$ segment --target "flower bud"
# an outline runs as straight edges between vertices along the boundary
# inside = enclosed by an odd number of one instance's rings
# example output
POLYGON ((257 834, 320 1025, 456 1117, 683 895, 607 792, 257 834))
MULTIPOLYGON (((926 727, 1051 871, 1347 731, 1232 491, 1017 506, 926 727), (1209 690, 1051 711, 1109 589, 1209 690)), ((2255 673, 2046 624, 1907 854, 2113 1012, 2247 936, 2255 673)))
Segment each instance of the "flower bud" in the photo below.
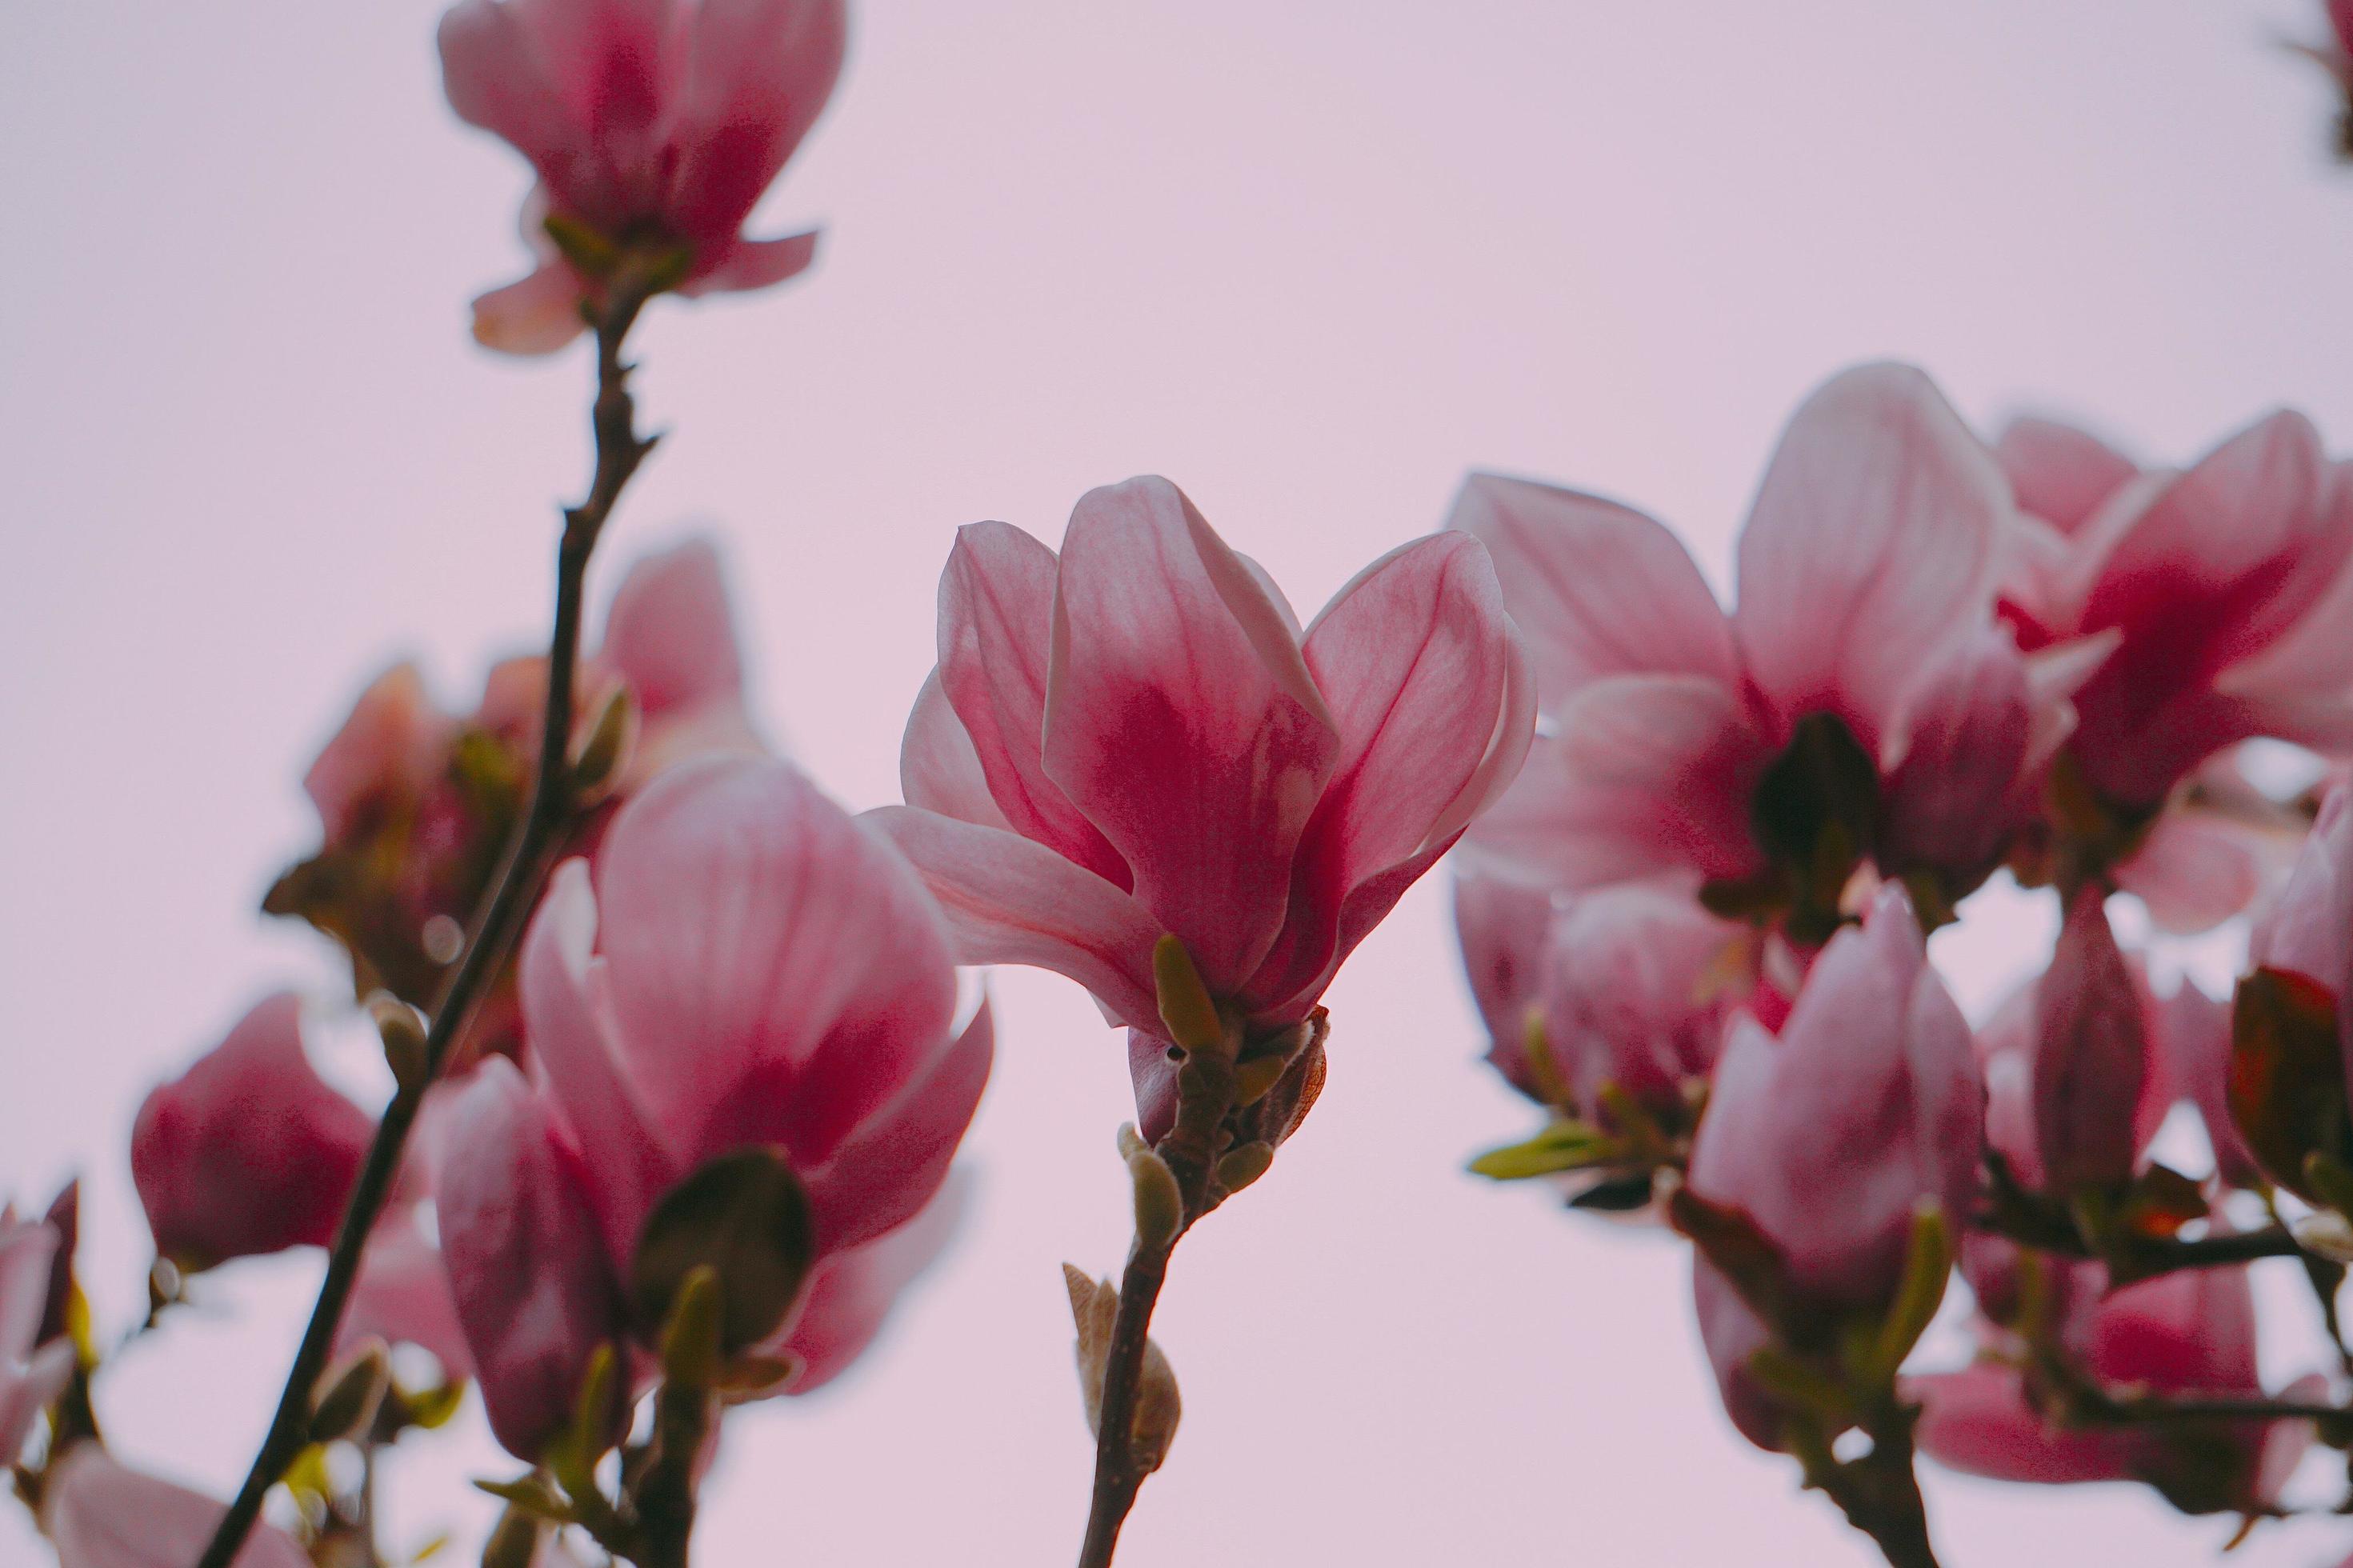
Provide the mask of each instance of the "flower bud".
POLYGON ((2136 1117, 2148 1073, 2149 1039, 2138 985, 2113 937, 2099 889, 2088 886, 2077 893, 2058 940, 2052 963, 2036 987, 2031 1083, 2032 1127, 2045 1187, 2055 1193, 2122 1185, 2131 1179, 2141 1145, 2136 1117))
POLYGON ((220 1044, 176 1079, 153 1090, 136 1116, 132 1141, 132 1172, 159 1252, 186 1273, 237 1258, 330 1242, 374 1132, 373 1119, 319 1078, 303 1050, 299 997, 283 992, 257 1004, 220 1044))
MULTIPOLYGON (((1067 1262, 1062 1269, 1077 1330, 1076 1357, 1089 1432, 1100 1436, 1101 1409, 1107 1363, 1120 1298, 1109 1279, 1095 1279, 1067 1262)), ((1131 1455, 1140 1475, 1158 1469, 1170 1447, 1181 1415, 1181 1402, 1173 1371, 1157 1344, 1147 1339, 1134 1403, 1131 1455)))

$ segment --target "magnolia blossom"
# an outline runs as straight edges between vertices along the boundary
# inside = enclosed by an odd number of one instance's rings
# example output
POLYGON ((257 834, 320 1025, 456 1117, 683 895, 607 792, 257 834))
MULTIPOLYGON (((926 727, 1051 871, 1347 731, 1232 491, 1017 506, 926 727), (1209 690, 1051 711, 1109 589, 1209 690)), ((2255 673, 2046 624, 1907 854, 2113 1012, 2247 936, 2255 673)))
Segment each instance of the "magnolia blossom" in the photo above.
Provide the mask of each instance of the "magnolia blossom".
MULTIPOLYGON (((42 1522, 57 1552, 59 1568, 186 1568, 201 1557, 227 1507, 213 1499, 131 1468, 116 1461, 93 1441, 76 1445, 49 1467, 44 1477, 42 1522)), ((259 1524, 235 1558, 235 1568, 311 1568, 311 1557, 290 1536, 270 1525, 259 1524)))
POLYGON ((61 1338, 41 1343, 53 1262, 58 1251, 58 1234, 47 1224, 17 1220, 12 1211, 0 1210, 0 1468, 15 1462, 22 1454, 37 1417, 61 1394, 75 1368, 75 1350, 70 1342, 61 1338))
POLYGON ((601 296, 612 254, 626 246, 681 247, 683 293, 762 289, 800 273, 815 256, 815 232, 758 241, 744 237, 742 226, 826 105, 841 67, 846 26, 844 0, 462 0, 443 17, 438 37, 448 100, 460 119, 505 139, 530 161, 540 183, 525 210, 526 237, 541 258, 532 275, 475 301, 475 333, 487 345, 513 353, 559 350, 583 329, 582 305, 601 296))
POLYGON ((1146 477, 1088 493, 1076 506, 1060 553, 1003 522, 963 528, 940 585, 939 665, 915 704, 901 759, 906 805, 872 815, 914 861, 948 912, 965 963, 1035 963, 1087 984, 1113 1022, 1128 1026, 1146 1136, 1174 1113, 1151 956, 1164 932, 1182 938, 1212 995, 1256 1036, 1306 1018, 1345 957, 1513 777, 1533 721, 1533 686, 1484 550, 1460 534, 1426 538, 1395 550, 1356 575, 1303 633, 1288 604, 1255 563, 1231 551, 1174 484, 1146 477))
MULTIPOLYGON (((544 697, 544 658, 510 658, 492 668, 476 711, 461 717, 438 709, 413 665, 400 664, 375 679, 312 765, 304 783, 322 820, 322 847, 283 875, 265 902, 269 912, 300 916, 334 937, 351 952, 359 994, 383 988, 418 1007, 432 1007, 471 916, 526 805, 536 762, 544 697)), ((614 794, 622 799, 670 764, 701 754, 755 754, 763 749, 744 710, 741 658, 719 560, 710 544, 698 539, 636 563, 617 591, 606 620, 601 647, 584 661, 577 691, 587 712, 617 686, 631 693, 642 723, 614 794)), ((516 1047, 512 981, 494 988, 477 1015, 459 1059, 516 1047)), ((603 817, 587 825, 580 847, 592 847, 603 817)))
POLYGON ((258 1003, 219 1044, 176 1079, 152 1090, 134 1121, 131 1150, 132 1173, 160 1255, 189 1272, 232 1259, 330 1242, 375 1131, 375 1119, 319 1077, 303 1048, 301 998, 282 991, 258 1003))
POLYGON ((2353 740, 2353 468, 2329 463, 2309 422, 2282 411, 2236 434, 2184 472, 2143 471, 2090 435, 2047 420, 2020 420, 1998 447, 2021 503, 2009 523, 2000 613, 2024 648, 2040 649, 2090 637, 2111 638, 2115 648, 2075 694, 2077 725, 2065 755, 2089 796, 2076 809, 2108 820, 2065 825, 2117 840, 2116 876, 2172 929, 2200 930, 2243 908, 2254 879, 2238 866, 2255 851, 2222 812, 2158 811, 2205 761, 2253 735, 2343 750, 2353 740))
MULTIPOLYGON (((1899 1281, 1917 1212, 1932 1203, 1957 1224, 1973 1199, 1980 1142, 1980 1094, 1968 1026, 1927 962, 1922 934, 1904 893, 1894 887, 1880 891, 1860 929, 1844 929, 1828 944, 1796 998, 1778 1039, 1748 1016, 1734 1021, 1693 1151, 1688 1183, 1694 1196, 1743 1212, 1778 1251, 1786 1296, 1809 1319, 1825 1324, 1885 1311, 1899 1281)), ((1703 1258, 1694 1275, 1701 1331, 1734 1423, 1760 1447, 1779 1447, 1778 1420, 1769 1398, 1748 1374, 1747 1361, 1785 1326, 1760 1322, 1724 1276, 1703 1258)))
POLYGON ((1818 944, 1840 917, 1852 871, 1866 862, 1947 905, 1981 881, 2035 809, 2038 771, 2067 730, 2066 692, 2098 659, 2098 645, 2060 645, 2030 658, 1989 616, 2009 499, 2000 468, 1924 375, 1904 366, 1874 365, 1842 373, 1806 400, 1786 431, 1739 541, 1737 608, 1723 612, 1680 542, 1651 518, 1595 496, 1475 474, 1457 500, 1452 522, 1494 551, 1511 613, 1527 629, 1541 690, 1545 729, 1517 784, 1471 836, 1489 862, 1566 889, 1662 877, 1705 891, 1712 908, 1782 917, 1800 942, 1818 944))
MULTIPOLYGON (((1997 1479, 2049 1484, 2134 1479, 2156 1487, 2183 1510, 2261 1512, 2272 1508, 2312 1436, 2306 1422, 2210 1422, 2116 1426, 2063 1426, 2044 1418, 2030 1400, 2015 1340, 1981 1321, 1986 1356, 1964 1370, 1905 1379, 1905 1393, 1924 1406, 1916 1435, 1921 1450, 1953 1468, 1997 1479)), ((2065 1309, 2058 1334, 2063 1349, 2094 1383, 2112 1389, 2176 1396, 2263 1397, 2265 1392, 2257 1371, 2254 1302, 2244 1268, 2187 1269, 2106 1292, 2098 1265, 2053 1263, 2053 1268, 2086 1276, 2060 1294, 2065 1309)), ((2288 1399, 2316 1397, 2324 1386, 2316 1377, 2285 1390, 2288 1399)))
POLYGON ((625 1289, 642 1223, 665 1192, 712 1157, 754 1145, 779 1152, 807 1189, 819 1262, 797 1316, 770 1347, 801 1362, 794 1393, 829 1378, 864 1344, 893 1294, 944 1238, 925 1215, 977 1103, 990 1064, 993 1035, 985 1006, 959 1033, 949 934, 919 879, 885 841, 843 814, 786 763, 735 758, 674 769, 620 811, 596 860, 560 867, 526 942, 521 971, 531 1078, 502 1058, 486 1061, 431 1128, 441 1243, 495 1433, 516 1454, 530 1458, 572 1411, 586 1363, 598 1345, 659 1330, 630 1320, 625 1289))
POLYGON ((1542 1100, 1548 1082, 1567 1088, 1572 1110, 1592 1122, 1609 1121, 1601 1091, 1611 1087, 1674 1119, 1687 1111, 1686 1087, 1706 1079, 1716 1060, 1726 1024, 1746 988, 1748 932, 1707 913, 1674 889, 1641 884, 1598 889, 1555 903, 1546 893, 1472 868, 1456 877, 1456 921, 1465 960, 1491 1035, 1490 1062, 1521 1090, 1542 1100), (1550 1058, 1548 1072, 1528 1058, 1538 1038, 1550 1058))

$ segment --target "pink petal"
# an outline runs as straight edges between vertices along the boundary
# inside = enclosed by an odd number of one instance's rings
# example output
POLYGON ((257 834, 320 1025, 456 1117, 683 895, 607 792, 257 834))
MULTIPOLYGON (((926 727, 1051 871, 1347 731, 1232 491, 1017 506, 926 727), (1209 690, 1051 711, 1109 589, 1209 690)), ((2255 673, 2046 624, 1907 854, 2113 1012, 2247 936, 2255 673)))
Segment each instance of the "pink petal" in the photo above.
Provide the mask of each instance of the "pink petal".
POLYGON ((1704 1259, 1695 1258, 1694 1273, 1694 1307, 1703 1346, 1715 1375, 1725 1408, 1736 1429, 1753 1444, 1768 1451, 1778 1451, 1783 1423, 1779 1412, 1747 1370, 1753 1355, 1773 1344, 1773 1334, 1746 1304, 1727 1279, 1704 1259))
POLYGON ((1900 888, 1883 888, 1861 930, 1841 931, 1817 959, 1774 1047, 1751 1022, 1737 1023, 1718 1067, 1715 1089, 1693 1150, 1690 1181, 1694 1194, 1742 1207, 1783 1250, 1792 1280, 1813 1299, 1832 1304, 1878 1307, 1896 1280, 1917 1205, 1933 1198, 1951 1215, 1965 1213, 1972 1196, 1981 1137, 1978 1081, 1968 1026, 1926 961, 1925 945, 1900 888))
POLYGON ((356 831, 364 813, 381 802, 413 798, 432 785, 445 764, 449 722, 434 705, 414 664, 403 662, 384 672, 364 690, 341 729, 324 747, 305 775, 304 787, 317 809, 330 844, 356 831))
POLYGON ((303 1049, 299 996, 282 992, 258 1003, 221 1042, 177 1079, 156 1088, 142 1105, 133 1124, 131 1156, 133 1178, 160 1253, 188 1268, 331 1240, 375 1129, 373 1119, 318 1077, 303 1049))
POLYGON ((1512 880, 1472 861, 1457 863, 1453 882, 1455 928, 1468 983, 1492 1042, 1488 1059, 1525 1092, 1534 1089, 1524 1069, 1525 1026, 1529 1008, 1535 1002, 1554 910, 1548 890, 1512 880))
POLYGON ((548 262, 519 281, 480 295, 473 302, 472 333, 479 342, 493 351, 522 356, 549 355, 565 348, 586 330, 581 310, 584 290, 576 275, 563 262, 548 262))
POLYGON ((1907 689, 1951 642, 1972 632, 1989 604, 1999 527, 2008 510, 2005 482, 1994 460, 1925 375, 1907 367, 1880 364, 1847 371, 1816 392, 1794 416, 1768 469, 1738 546, 1738 597, 1733 623, 1753 675, 1785 720, 1823 710, 1843 718, 1874 754, 1895 721, 1907 689))
POLYGON ((601 655, 627 681, 648 721, 716 702, 740 702, 744 676, 734 620, 717 552, 708 540, 695 539, 636 562, 616 593, 607 618, 601 655))
POLYGON ((2137 476, 2137 466, 2087 432, 2057 421, 2030 416, 2014 420, 1997 440, 1996 451, 2021 509, 2067 533, 2075 532, 2113 493, 2137 476))
POLYGON ((2121 643, 2121 632, 2111 630, 2043 646, 2026 657, 2025 665, 2031 719, 2030 741, 2024 765, 2027 771, 2037 773, 2073 732, 2077 722, 2073 696, 2121 643))
POLYGON ((1476 535, 1493 553, 1511 615, 1526 634, 1547 713, 1587 682, 1612 675, 1677 673, 1703 676, 1736 688, 1742 673, 1728 622, 1679 539, 1650 517, 1601 498, 1493 475, 1472 474, 1458 495, 1448 526, 1476 535))
MULTIPOLYGON (((58 1554, 59 1568, 186 1568, 201 1556, 227 1506, 199 1493, 128 1468, 109 1456, 98 1443, 81 1443, 69 1449, 47 1473, 43 1506, 44 1523, 58 1554)), ((237 1555, 234 1568, 311 1568, 311 1558, 289 1535, 268 1524, 260 1524, 237 1555)))
POLYGON ((1293 854, 1340 749, 1331 719, 1281 611, 1179 490, 1165 479, 1148 478, 1091 492, 1078 503, 1066 535, 1055 609, 1044 746, 1046 770, 1133 868, 1136 898, 1187 943, 1211 990, 1229 994, 1256 968, 1277 937, 1288 900, 1293 854))
POLYGON ((1736 693, 1711 680, 1691 676, 1611 677, 1585 687, 1560 714, 1552 737, 1538 739, 1514 784, 1479 821, 1471 837, 1482 854, 1516 865, 1524 873, 1570 889, 1672 873, 1737 879, 1761 864, 1749 830, 1748 800, 1772 753, 1769 745, 1755 729, 1736 693))
POLYGON ((335 1342, 334 1357, 341 1358, 373 1338, 389 1344, 412 1343, 432 1352, 452 1383, 473 1376, 472 1360, 439 1248, 408 1215, 388 1221, 371 1237, 335 1342))
POLYGON ((2274 907, 2251 935, 2250 956, 2253 964, 2298 973, 2339 995, 2346 990, 2353 952, 2353 790, 2340 784, 2329 792, 2274 907))
POLYGON ((601 849, 596 873, 615 1038, 649 1113, 683 1167, 744 1142, 782 1144, 800 1167, 826 1161, 857 1126, 892 1102, 944 1047, 955 1004, 948 931, 912 867, 883 840, 852 820, 796 770, 780 762, 732 759, 693 763, 670 772, 620 810, 601 849))
POLYGON ((0 1215, 0 1376, 12 1364, 21 1364, 31 1355, 46 1313, 52 1268, 61 1241, 58 1230, 47 1223, 18 1221, 8 1215, 0 1215))
MULTIPOLYGON (((2292 706, 2299 701, 2341 705, 2347 689, 2353 684, 2353 559, 2347 559, 2320 595, 2268 647, 2235 664, 2218 679, 2218 686, 2234 696, 2292 706)), ((2353 462, 2338 462, 2329 477, 2329 490, 2314 530, 2314 553, 2345 558, 2345 541, 2353 535, 2353 462)), ((2345 745, 2341 733, 2335 738, 2339 750, 2345 745)))
POLYGON ((2079 693, 2076 752, 2093 784, 2116 799, 2150 805, 2204 756, 2258 731, 2257 723, 2230 691, 2217 697, 2212 687, 2225 669, 2266 652, 2322 599, 2353 549, 2353 510, 2341 514, 2327 504, 2331 479, 2311 426, 2298 416, 2281 413, 2240 434, 2161 490, 2116 538, 2085 601, 2081 624, 2086 631, 2119 627, 2125 642, 2079 693))
POLYGON ((2113 937, 2099 889, 2088 886, 2076 895, 2059 937, 2052 963, 2036 987, 2031 1084, 2033 1121, 2043 1180, 2053 1190, 2064 1194, 2083 1187, 2121 1185, 2132 1177, 2140 1146, 2134 1117, 2148 1071, 2149 1046, 2137 983, 2113 937))
POLYGON ((980 758, 969 734, 948 700, 936 667, 921 689, 903 735, 900 763, 902 797, 912 806, 984 826, 1014 831, 990 792, 980 758))
POLYGON ((1951 871, 1970 883, 1999 858, 2010 835, 2029 818, 2035 804, 2030 781, 2022 778, 2032 735, 2032 715, 2026 666, 2007 632, 1989 625, 1948 649, 1938 666, 1924 676, 1906 712, 1904 757, 1883 786, 1886 821, 1879 859, 1892 872, 1921 866, 1951 871))
POLYGON ((594 1152, 587 1193, 613 1258, 630 1257, 641 1224, 661 1193, 688 1171, 682 1155, 669 1146, 631 1070, 635 1064, 614 1038, 604 963, 593 956, 598 913, 586 861, 574 859, 557 868, 527 935, 521 962, 521 988, 533 1073, 579 1148, 594 1152))
POLYGON ((1638 883, 1577 895, 1551 921, 1541 990, 1545 1035, 1560 1079, 1573 1089, 1581 1112, 1594 1121, 1604 1118, 1603 1088, 1612 1085, 1648 1104, 1682 1110, 1688 1084, 1706 1079, 1722 1047, 1746 929, 1711 916, 1681 890, 1638 883))
POLYGON ((1057 567, 1055 554, 1029 535, 1006 523, 982 522, 960 529, 939 589, 937 679, 976 754, 990 794, 1013 828, 1123 888, 1129 884, 1128 869, 1119 855, 1046 772, 1042 752, 1057 567))
POLYGON ((2028 1483, 2061 1484, 2133 1479, 2135 1447, 2128 1434, 2112 1429, 2063 1428, 2049 1425, 2028 1403, 2017 1370, 1988 1362, 1960 1371, 1905 1379, 1904 1394, 1924 1407, 1916 1435, 1920 1450, 1949 1468, 1998 1480, 2028 1483))
POLYGON ((807 1300, 783 1343, 783 1349, 801 1361, 803 1369, 786 1392, 794 1394, 810 1394, 839 1375, 866 1350, 882 1328, 889 1310, 907 1288, 934 1263, 955 1236, 970 1205, 970 1182, 951 1180, 915 1218, 865 1246, 830 1258, 813 1279, 807 1300))
POLYGON ((673 163, 662 207, 671 230, 701 246, 716 247, 731 240, 824 108, 840 71, 847 33, 845 0, 703 0, 687 25, 685 75, 665 131, 673 163))
POLYGON ((897 1102, 860 1129, 828 1165, 807 1176, 821 1250, 834 1252, 859 1247, 911 1220, 939 1191, 958 1145, 975 1114, 993 1062, 994 1037, 990 1007, 986 998, 965 1031, 923 1076, 909 1085, 897 1102))
POLYGON ((1139 902, 1112 884, 1027 838, 908 806, 879 808, 864 816, 913 862, 955 932, 957 961, 965 963, 1023 963, 1050 969, 1083 984, 1114 1017, 1142 1029, 1161 1029, 1150 954, 1163 930, 1139 902))
POLYGON ((2166 809, 2135 854, 2113 869, 2117 887, 2142 899, 2158 930, 2183 936, 2208 931, 2245 910, 2262 889, 2263 859, 2255 830, 2192 806, 2178 805, 2166 809))
POLYGON ((531 1460, 573 1415, 588 1361, 599 1345, 619 1339, 623 1321, 618 1282, 586 1201, 591 1181, 582 1157, 507 1058, 486 1060, 450 1106, 438 1128, 435 1187, 443 1256, 494 1434, 510 1453, 531 1460))
POLYGON ((1484 549, 1457 531, 1419 540, 1382 558, 1341 591, 1310 630, 1305 650, 1309 668, 1328 703, 1342 744, 1334 773, 1299 845, 1283 934, 1248 989, 1253 1000, 1303 1013, 1341 962, 1481 805, 1516 773, 1534 727, 1533 686, 1484 549))
POLYGON ((2158 1046, 2169 1082, 2196 1108, 2213 1152, 2218 1174, 2230 1184, 2253 1190, 2263 1184, 2261 1171, 2239 1132, 2227 1099, 2228 1070, 2232 1049, 2231 1005, 2209 995, 2186 976, 2172 995, 2160 1004, 2155 1020, 2158 1046))
POLYGON ((2105 1384, 2140 1384, 2161 1393, 2240 1394, 2262 1392, 2256 1360, 2256 1319, 2251 1283, 2244 1267, 2184 1270, 2116 1289, 2100 1304, 2086 1345, 2090 1370, 2105 1384))
POLYGON ((691 297, 712 292, 758 290, 788 280, 808 268, 816 258, 820 234, 814 230, 766 240, 739 240, 725 252, 725 259, 682 288, 680 291, 691 297))
POLYGON ((524 19, 524 8, 497 0, 461 0, 441 17, 437 38, 448 99, 459 119, 507 140, 545 174, 563 170, 586 153, 586 129, 568 110, 524 19))

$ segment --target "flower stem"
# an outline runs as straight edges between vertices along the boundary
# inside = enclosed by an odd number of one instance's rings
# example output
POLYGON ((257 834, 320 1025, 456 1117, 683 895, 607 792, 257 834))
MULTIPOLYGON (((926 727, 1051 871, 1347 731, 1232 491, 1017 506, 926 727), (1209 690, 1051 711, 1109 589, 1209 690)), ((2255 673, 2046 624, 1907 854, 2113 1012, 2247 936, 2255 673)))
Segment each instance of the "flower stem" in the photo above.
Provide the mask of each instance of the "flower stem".
POLYGON ((1852 1526, 1871 1537, 1893 1568, 1938 1568, 1915 1468, 1913 1426, 1916 1412, 1893 1405, 1864 1426, 1873 1445, 1869 1455, 1848 1462, 1808 1463, 1808 1483, 1824 1491, 1840 1508, 1852 1526))
POLYGON ((638 1489, 638 1517, 628 1556, 641 1568, 688 1568, 690 1542, 696 1513, 696 1468, 715 1415, 715 1398, 705 1389, 667 1382, 655 1397, 655 1460, 638 1489))
POLYGON ((1122 1527, 1156 1457, 1148 1462, 1136 1449, 1134 1425, 1152 1318, 1175 1245, 1196 1220, 1213 1206, 1211 1190, 1223 1121, 1236 1101, 1234 1051, 1240 1041, 1229 1037, 1226 1051, 1195 1050, 1178 1074, 1178 1102, 1175 1125, 1154 1147, 1176 1177, 1182 1202, 1181 1224, 1166 1241, 1153 1247, 1138 1237, 1124 1269, 1106 1362, 1097 1424, 1097 1457, 1090 1512, 1078 1568, 1109 1568, 1122 1527))
POLYGON ((426 1091, 443 1068, 519 935, 571 824, 575 805, 569 752, 586 571, 605 522, 653 441, 638 436, 621 346, 652 289, 626 270, 595 317, 598 385, 591 419, 596 458, 588 495, 564 513, 539 760, 531 802, 430 1019, 423 1068, 400 1083, 383 1115, 333 1239, 321 1289, 260 1449, 196 1568, 228 1568, 254 1526, 267 1494, 307 1445, 313 1387, 326 1363, 373 1227, 388 1200, 426 1091))

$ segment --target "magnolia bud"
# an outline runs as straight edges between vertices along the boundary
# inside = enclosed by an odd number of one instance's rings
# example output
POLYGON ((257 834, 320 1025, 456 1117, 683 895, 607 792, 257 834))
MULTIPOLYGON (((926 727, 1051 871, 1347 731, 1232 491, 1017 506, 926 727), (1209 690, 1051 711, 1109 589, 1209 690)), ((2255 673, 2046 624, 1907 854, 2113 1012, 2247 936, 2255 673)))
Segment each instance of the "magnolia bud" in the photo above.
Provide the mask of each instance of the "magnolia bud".
POLYGON ((1133 1186, 1136 1245, 1144 1251, 1159 1251, 1170 1245, 1181 1231, 1184 1220, 1184 1201, 1176 1176, 1165 1160, 1155 1152, 1144 1148, 1127 1158, 1133 1186))
POLYGON ((428 1060, 428 1040, 426 1021, 417 1009, 386 992, 376 992, 368 998, 367 1006, 380 1036, 386 1059, 397 1083, 404 1089, 415 1088, 425 1075, 428 1060))

